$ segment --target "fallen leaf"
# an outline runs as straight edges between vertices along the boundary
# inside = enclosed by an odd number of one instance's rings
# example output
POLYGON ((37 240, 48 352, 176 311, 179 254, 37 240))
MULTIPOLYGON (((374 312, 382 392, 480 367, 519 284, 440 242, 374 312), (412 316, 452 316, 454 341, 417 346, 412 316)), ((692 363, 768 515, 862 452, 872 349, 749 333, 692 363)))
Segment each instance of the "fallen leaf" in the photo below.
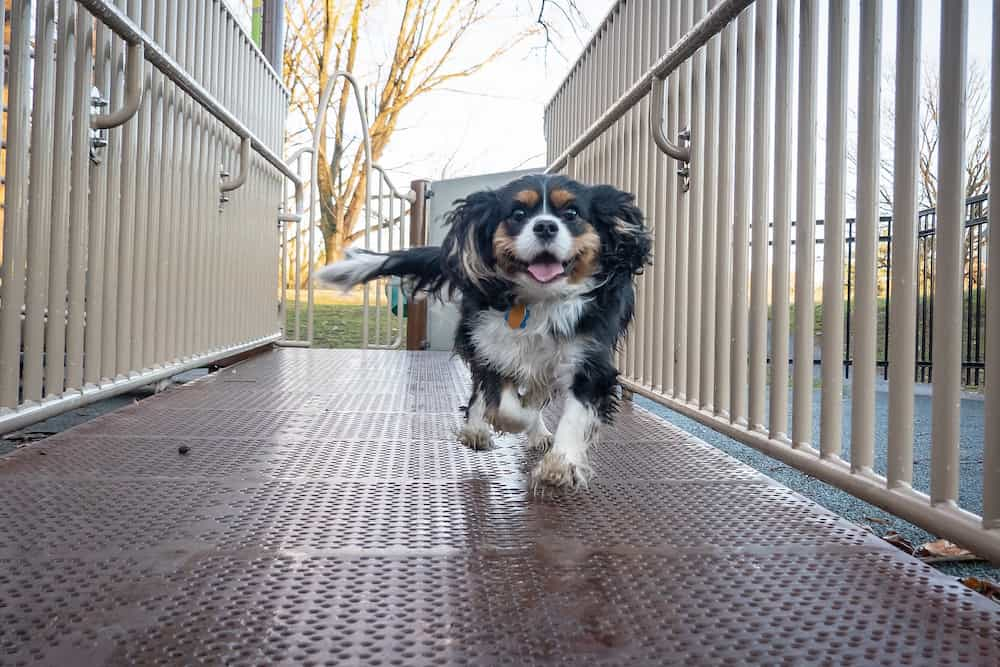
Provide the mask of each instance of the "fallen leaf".
POLYGON ((948 560, 973 560, 978 558, 973 553, 947 540, 941 539, 935 541, 926 543, 922 545, 916 550, 915 555, 920 558, 925 559, 930 559, 935 561, 948 560))
POLYGON ((960 578, 960 582, 969 588, 991 599, 996 602, 1000 602, 1000 586, 991 581, 974 577, 960 578))

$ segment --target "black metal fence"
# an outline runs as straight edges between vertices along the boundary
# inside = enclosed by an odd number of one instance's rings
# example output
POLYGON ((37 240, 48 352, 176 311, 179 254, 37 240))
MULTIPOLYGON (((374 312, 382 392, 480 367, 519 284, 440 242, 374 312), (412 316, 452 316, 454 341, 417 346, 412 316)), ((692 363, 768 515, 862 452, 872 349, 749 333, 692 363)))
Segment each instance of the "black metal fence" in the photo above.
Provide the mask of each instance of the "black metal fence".
MULTIPOLYGON (((961 327, 963 383, 970 388, 981 388, 985 382, 985 287, 989 233, 988 194, 970 197, 966 202, 962 322, 956 324, 961 327)), ((933 328, 934 308, 933 295, 936 264, 936 209, 925 209, 918 214, 917 275, 917 306, 915 375, 917 382, 931 382, 933 370, 933 328)), ((891 328, 889 305, 890 301, 892 225, 892 217, 881 217, 880 222, 878 256, 878 333, 877 364, 884 378, 888 378, 888 351, 891 328)), ((845 375, 849 375, 853 345, 852 309, 855 297, 854 273, 855 265, 855 219, 847 219, 846 272, 845 375)))

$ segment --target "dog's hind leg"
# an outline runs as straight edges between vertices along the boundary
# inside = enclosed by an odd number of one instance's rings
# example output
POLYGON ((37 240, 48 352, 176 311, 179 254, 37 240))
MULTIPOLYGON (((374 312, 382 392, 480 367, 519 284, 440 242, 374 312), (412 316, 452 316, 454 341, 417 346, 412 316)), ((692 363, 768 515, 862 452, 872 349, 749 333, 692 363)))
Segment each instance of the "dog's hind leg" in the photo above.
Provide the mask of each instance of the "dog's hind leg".
POLYGON ((493 444, 491 427, 486 420, 486 408, 484 396, 478 391, 474 389, 467 409, 466 421, 458 435, 459 441, 464 445, 476 451, 488 450, 492 448, 493 444))

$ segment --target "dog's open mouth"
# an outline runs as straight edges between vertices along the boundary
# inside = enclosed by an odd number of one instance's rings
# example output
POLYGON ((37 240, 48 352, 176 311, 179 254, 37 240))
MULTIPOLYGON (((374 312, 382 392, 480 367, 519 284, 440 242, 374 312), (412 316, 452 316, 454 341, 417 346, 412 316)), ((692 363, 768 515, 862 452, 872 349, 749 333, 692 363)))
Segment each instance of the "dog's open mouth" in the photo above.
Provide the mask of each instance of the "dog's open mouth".
POLYGON ((544 284, 550 283, 566 275, 566 271, 570 262, 561 262, 551 255, 547 253, 543 253, 535 258, 525 266, 525 272, 529 274, 535 281, 544 284))

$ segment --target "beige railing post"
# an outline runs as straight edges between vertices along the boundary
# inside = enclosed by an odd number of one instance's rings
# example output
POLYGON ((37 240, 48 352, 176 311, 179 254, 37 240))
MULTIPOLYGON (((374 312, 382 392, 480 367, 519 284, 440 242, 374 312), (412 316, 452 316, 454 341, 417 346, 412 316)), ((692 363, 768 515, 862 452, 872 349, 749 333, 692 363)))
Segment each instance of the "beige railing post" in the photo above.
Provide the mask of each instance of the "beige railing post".
MULTIPOLYGON (((409 243, 411 247, 426 245, 426 205, 429 183, 425 180, 413 180, 410 185, 414 196, 410 210, 409 243)), ((410 302, 408 311, 406 349, 411 350, 422 350, 426 348, 427 325, 426 301, 410 302)))

